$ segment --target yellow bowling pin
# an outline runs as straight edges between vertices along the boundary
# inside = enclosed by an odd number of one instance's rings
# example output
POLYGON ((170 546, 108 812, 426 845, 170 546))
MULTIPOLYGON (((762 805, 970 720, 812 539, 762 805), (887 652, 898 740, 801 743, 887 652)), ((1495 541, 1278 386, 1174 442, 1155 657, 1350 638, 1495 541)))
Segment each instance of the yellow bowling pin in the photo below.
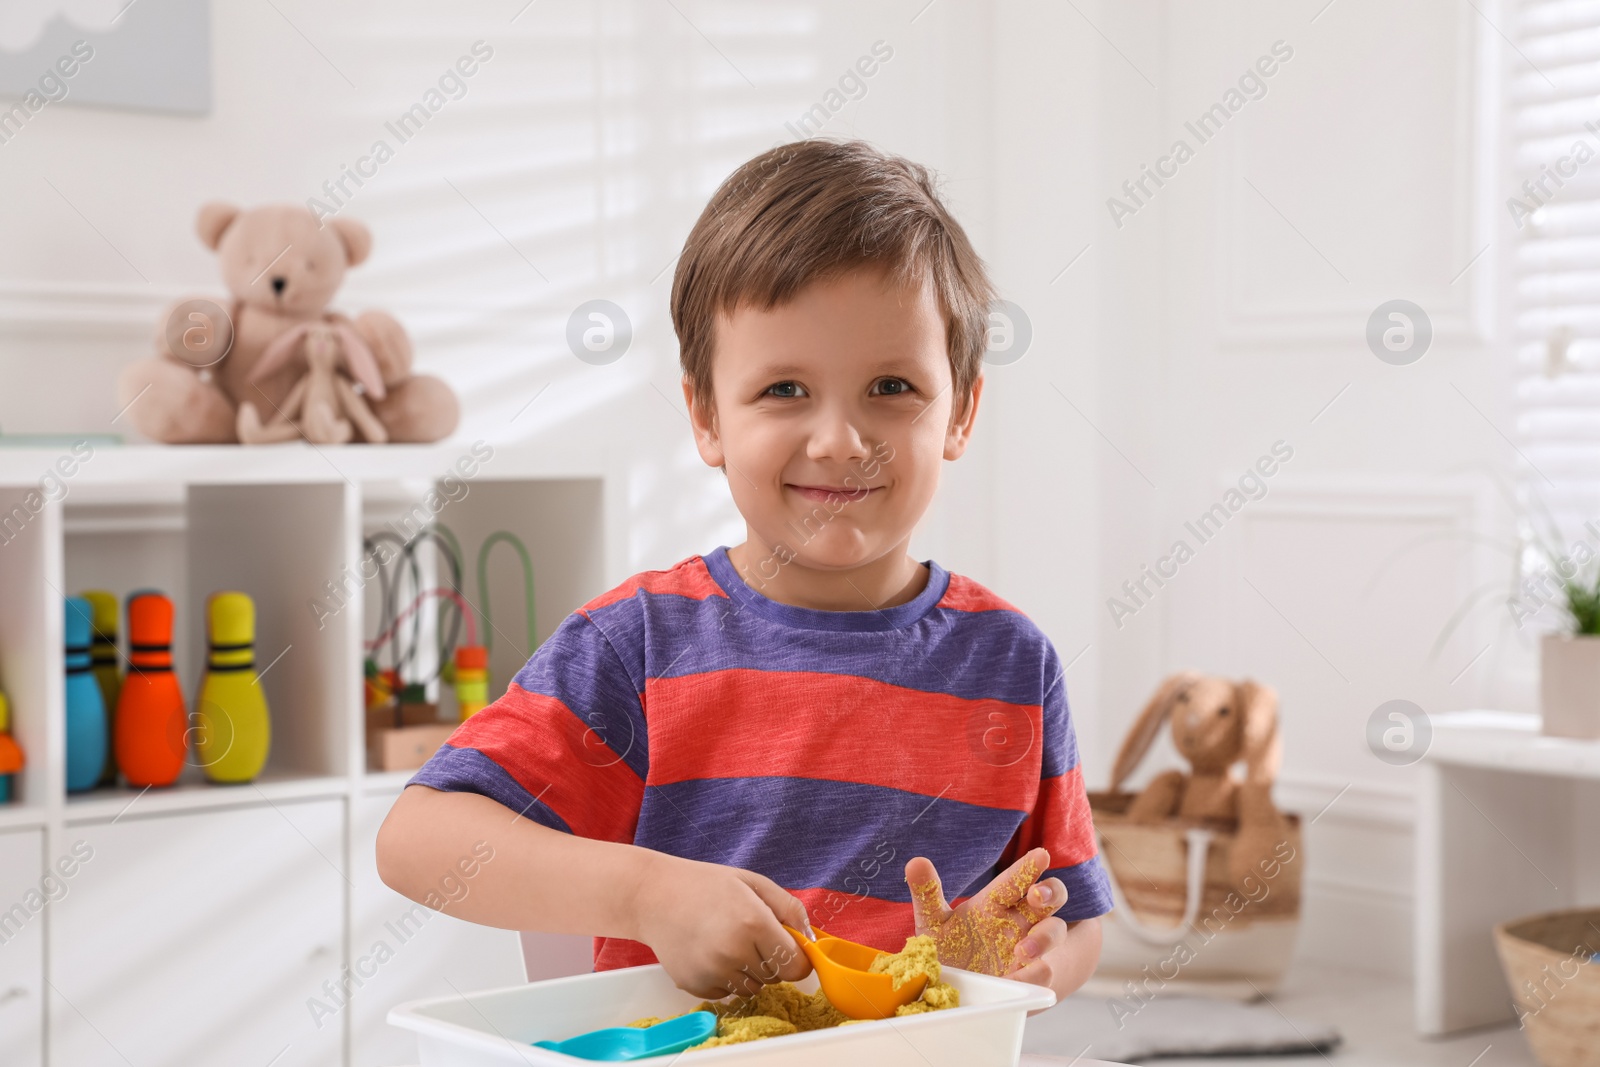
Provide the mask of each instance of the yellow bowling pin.
MULTIPOLYGON (((103 590, 88 590, 80 594, 92 608, 91 669, 100 688, 107 712, 109 737, 115 735, 115 710, 118 706, 123 677, 118 660, 118 601, 113 593, 103 590)), ((106 760, 98 785, 116 785, 118 768, 113 747, 108 745, 106 760)))
POLYGON ((209 647, 206 667, 195 706, 197 722, 196 758, 210 780, 221 783, 248 782, 257 776, 266 762, 270 741, 269 711, 263 690, 256 675, 254 658, 255 618, 253 601, 246 593, 233 591, 213 593, 207 604, 209 647))

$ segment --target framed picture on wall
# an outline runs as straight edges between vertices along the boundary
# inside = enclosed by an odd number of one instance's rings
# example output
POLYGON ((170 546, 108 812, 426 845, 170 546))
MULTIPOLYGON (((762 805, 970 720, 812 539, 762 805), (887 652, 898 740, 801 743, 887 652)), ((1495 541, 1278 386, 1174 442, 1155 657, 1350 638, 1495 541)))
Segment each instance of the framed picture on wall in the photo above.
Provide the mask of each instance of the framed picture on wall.
POLYGON ((0 4, 0 98, 15 100, 36 112, 49 103, 83 104, 187 115, 206 115, 211 107, 210 0, 7 0, 0 4))

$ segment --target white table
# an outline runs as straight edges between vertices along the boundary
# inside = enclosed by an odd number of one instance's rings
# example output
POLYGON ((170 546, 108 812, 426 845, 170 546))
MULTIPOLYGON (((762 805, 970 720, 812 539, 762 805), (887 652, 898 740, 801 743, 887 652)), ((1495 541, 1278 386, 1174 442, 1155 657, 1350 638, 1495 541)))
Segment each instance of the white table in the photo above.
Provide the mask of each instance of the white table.
POLYGON ((1600 742, 1542 737, 1537 715, 1468 710, 1431 717, 1433 739, 1422 763, 1415 845, 1415 1025, 1420 1034, 1435 1035, 1512 1019, 1510 995, 1493 943, 1493 925, 1532 914, 1600 902, 1600 742))

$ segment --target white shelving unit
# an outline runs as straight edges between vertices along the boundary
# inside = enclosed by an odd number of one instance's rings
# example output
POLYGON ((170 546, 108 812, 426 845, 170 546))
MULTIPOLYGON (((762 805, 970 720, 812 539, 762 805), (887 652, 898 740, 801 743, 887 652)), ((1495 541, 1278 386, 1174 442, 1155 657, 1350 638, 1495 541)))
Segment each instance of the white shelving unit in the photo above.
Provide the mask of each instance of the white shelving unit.
MULTIPOLYGON (((453 529, 465 552, 463 587, 475 602, 477 548, 494 530, 509 529, 527 544, 536 575, 536 640, 547 636, 570 611, 618 579, 622 547, 603 519, 626 498, 607 471, 501 446, 479 464, 468 447, 287 447, 97 446, 85 462, 65 449, 0 449, 0 679, 27 762, 0 814, 0 1026, 7 1063, 27 1067, 220 1062, 364 1067, 414 1057, 408 1038, 382 1023, 387 1007, 405 999, 522 980, 516 937, 432 914, 422 921, 377 879, 372 850, 377 828, 411 772, 368 772, 365 755, 361 663, 376 582, 329 613, 312 606, 346 575, 359 575, 362 537, 401 514, 434 518, 453 529), (65 793, 63 597, 91 589, 162 588, 176 603, 175 663, 186 697, 192 700, 204 657, 204 598, 217 589, 243 589, 257 606, 257 659, 272 716, 272 750, 264 773, 250 785, 213 786, 192 766, 173 787, 143 791, 120 787, 65 793), (372 951, 405 915, 420 928, 377 965, 372 951)), ((490 695, 498 695, 526 659, 521 571, 512 553, 497 550, 490 563, 495 626, 490 695)))

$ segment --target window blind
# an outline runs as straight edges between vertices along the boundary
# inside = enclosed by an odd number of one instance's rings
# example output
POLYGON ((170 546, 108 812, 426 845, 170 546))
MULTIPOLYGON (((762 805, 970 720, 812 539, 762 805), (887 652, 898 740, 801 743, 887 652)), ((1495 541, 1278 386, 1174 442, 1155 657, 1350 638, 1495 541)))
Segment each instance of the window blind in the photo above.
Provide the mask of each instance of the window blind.
POLYGON ((1524 472, 1521 488, 1546 506, 1567 539, 1580 535, 1584 522, 1600 518, 1600 3, 1595 0, 1523 0, 1513 8, 1515 54, 1508 57, 1509 184, 1506 206, 1516 226, 1511 276, 1517 443, 1532 470, 1524 472))
MULTIPOLYGON (((325 47, 364 88, 334 116, 346 154, 327 157, 320 169, 336 176, 377 138, 388 137, 396 154, 350 201, 349 212, 372 225, 384 242, 346 284, 346 303, 386 307, 404 317, 424 368, 449 366, 464 406, 511 433, 531 433, 548 417, 574 417, 575 391, 559 389, 511 427, 511 420, 543 384, 587 371, 566 349, 566 319, 581 302, 601 297, 617 301, 632 319, 635 367, 648 364, 653 343, 670 337, 666 309, 676 252, 711 191, 739 162, 792 135, 783 127, 829 85, 819 4, 801 0, 748 10, 730 3, 641 4, 619 0, 580 5, 509 4, 500 19, 445 17, 424 0, 364 1, 320 23, 325 47), (475 37, 495 51, 458 100, 451 99, 404 144, 390 128, 475 37)), ((621 375, 604 388, 590 375, 584 403, 614 403, 621 375)), ((826 132, 845 132, 840 118, 826 132)))

